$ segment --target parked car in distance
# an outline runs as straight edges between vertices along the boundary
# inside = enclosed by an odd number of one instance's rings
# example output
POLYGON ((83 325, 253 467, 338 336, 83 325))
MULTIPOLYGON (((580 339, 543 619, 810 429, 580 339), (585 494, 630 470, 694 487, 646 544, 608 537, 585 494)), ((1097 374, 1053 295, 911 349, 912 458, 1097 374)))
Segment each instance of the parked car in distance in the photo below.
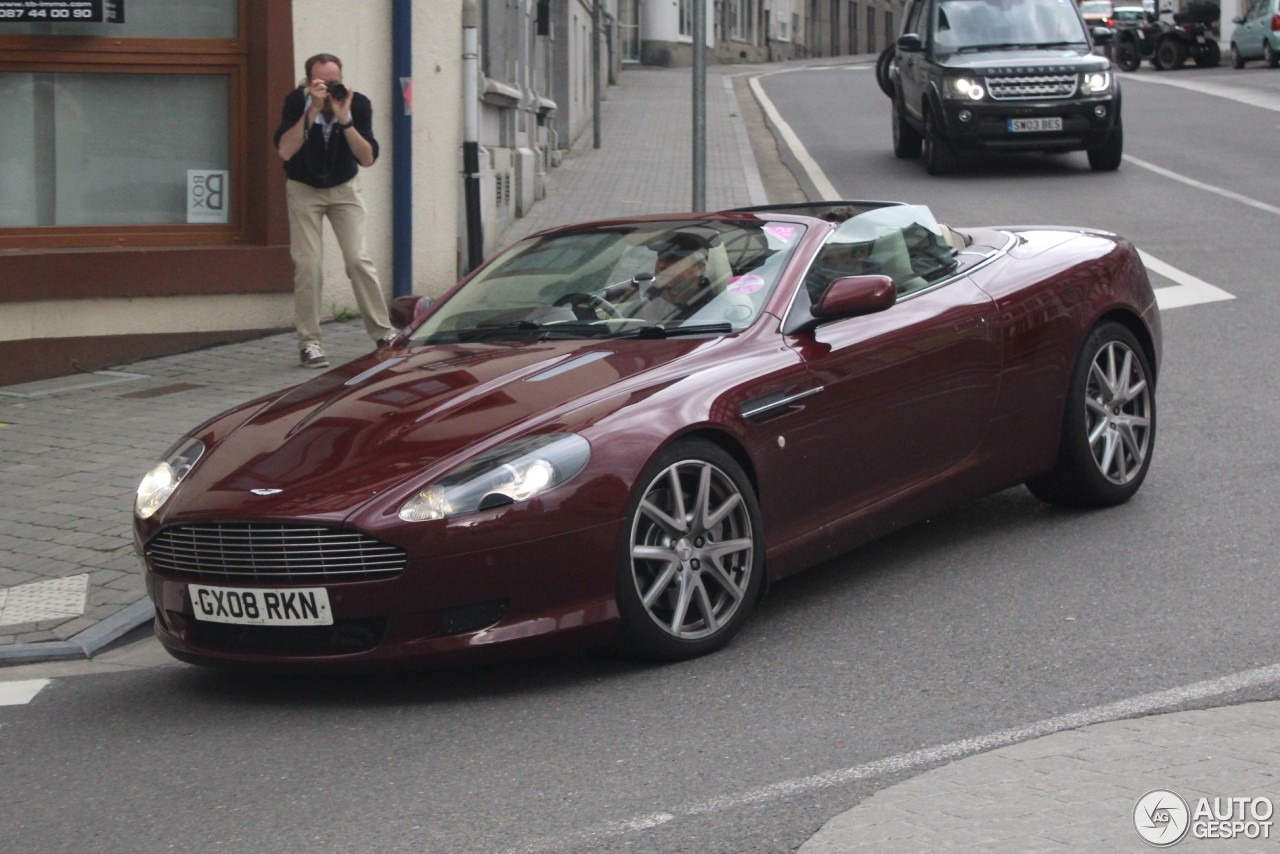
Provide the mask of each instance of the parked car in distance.
POLYGON ((1113 6, 1110 0, 1084 0, 1080 5, 1080 13, 1086 24, 1091 27, 1096 26, 1112 27, 1113 6))
POLYGON ((1115 6, 1112 12, 1110 25, 1113 29, 1124 28, 1134 28, 1147 21, 1150 11, 1140 6, 1115 6))
POLYGON ((743 624, 768 585, 886 533, 986 494, 1023 483, 1050 504, 1101 507, 1128 501, 1144 482, 1154 451, 1162 324, 1153 291, 1137 248, 1116 234, 1070 226, 942 226, 925 205, 848 201, 637 217, 556 228, 514 243, 420 312, 390 345, 296 386, 243 404, 189 430, 147 473, 136 492, 135 533, 161 644, 180 660, 239 668, 320 669, 466 662, 609 644, 654 661, 690 658, 722 647, 743 624))
POLYGON ((1102 26, 1088 31, 1074 3, 1057 0, 908 0, 889 76, 893 84, 892 132, 895 156, 905 159, 923 156, 928 173, 938 176, 957 170, 965 156, 1015 151, 1086 151, 1091 169, 1112 172, 1121 165, 1123 150, 1120 89, 1108 59, 1094 54, 1094 44, 1109 44, 1113 31, 1102 26))
POLYGON ((1236 26, 1231 34, 1230 48, 1233 69, 1241 69, 1250 60, 1263 60, 1271 69, 1280 66, 1280 0, 1252 0, 1244 15, 1232 19, 1236 26))

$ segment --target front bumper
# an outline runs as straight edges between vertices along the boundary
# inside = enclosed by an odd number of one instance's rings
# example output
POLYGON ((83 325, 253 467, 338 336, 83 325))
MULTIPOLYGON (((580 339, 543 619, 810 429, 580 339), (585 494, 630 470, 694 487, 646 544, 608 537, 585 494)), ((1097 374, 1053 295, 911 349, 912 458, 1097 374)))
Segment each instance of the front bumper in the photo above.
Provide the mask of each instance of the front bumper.
POLYGON ((155 634, 174 657, 196 664, 229 666, 236 669, 298 671, 458 664, 528 655, 607 642, 617 630, 617 613, 613 590, 621 523, 607 523, 532 542, 447 557, 412 556, 401 573, 386 579, 301 584, 222 582, 160 574, 146 559, 146 586, 157 613, 155 634), (231 587, 273 589, 322 586, 327 592, 333 616, 332 626, 263 626, 212 622, 196 619, 188 588, 191 583, 231 587))
POLYGON ((977 102, 949 101, 944 103, 945 135, 952 147, 961 152, 1004 151, 1074 151, 1098 148, 1105 145, 1119 120, 1119 100, 1110 96, 1083 99, 1010 102, 988 101, 977 102), (1059 118, 1062 122, 1062 130, 1025 132, 1011 130, 1013 119, 1059 118))

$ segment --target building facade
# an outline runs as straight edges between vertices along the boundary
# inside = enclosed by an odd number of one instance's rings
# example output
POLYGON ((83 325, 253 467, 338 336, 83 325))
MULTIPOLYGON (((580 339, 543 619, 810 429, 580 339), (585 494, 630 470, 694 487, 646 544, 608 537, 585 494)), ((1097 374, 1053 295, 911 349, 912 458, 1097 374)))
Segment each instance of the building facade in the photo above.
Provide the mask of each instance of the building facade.
MULTIPOLYGON (((548 173, 594 121, 594 91, 630 64, 687 65, 692 61, 692 14, 705 10, 709 62, 757 62, 842 53, 876 53, 887 41, 900 0, 322 0, 77 0, 58 18, 58 0, 40 0, 44 17, 0 20, 0 97, 11 119, 0 123, 0 386, 42 379, 291 328, 292 274, 282 165, 272 144, 285 94, 301 82, 305 57, 325 51, 342 57, 346 82, 372 99, 381 157, 359 177, 369 213, 368 245, 389 295, 441 293, 468 269, 470 239, 477 236, 485 254, 497 248, 505 230, 543 197, 548 173), (465 11, 477 28, 479 197, 469 215, 464 167, 465 11)), ((326 237, 325 301, 330 315, 355 310, 336 244, 326 237)))

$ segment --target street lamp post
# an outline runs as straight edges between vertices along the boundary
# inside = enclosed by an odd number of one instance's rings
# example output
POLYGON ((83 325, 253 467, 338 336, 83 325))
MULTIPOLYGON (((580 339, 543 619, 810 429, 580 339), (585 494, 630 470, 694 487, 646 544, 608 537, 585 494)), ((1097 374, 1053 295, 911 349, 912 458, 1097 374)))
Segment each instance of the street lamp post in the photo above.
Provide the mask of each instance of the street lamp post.
POLYGON ((692 107, 692 210, 701 211, 706 208, 706 18, 706 0, 691 0, 693 52, 692 107))

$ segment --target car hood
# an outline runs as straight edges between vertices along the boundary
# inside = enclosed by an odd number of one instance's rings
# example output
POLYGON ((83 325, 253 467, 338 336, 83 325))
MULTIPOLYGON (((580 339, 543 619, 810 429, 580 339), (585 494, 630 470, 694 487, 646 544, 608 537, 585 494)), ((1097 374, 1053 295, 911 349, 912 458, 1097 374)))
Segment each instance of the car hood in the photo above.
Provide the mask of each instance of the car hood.
POLYGON ((947 68, 955 70, 967 70, 981 74, 1022 73, 1055 70, 1074 72, 1089 70, 1106 70, 1109 66, 1109 60, 1093 54, 1086 47, 1073 48, 993 50, 969 53, 956 53, 946 57, 945 64, 947 68))
POLYGON ((256 518, 264 516, 345 518, 376 495, 403 483, 436 478, 477 451, 542 424, 546 430, 572 430, 578 426, 569 413, 586 403, 618 392, 672 381, 687 373, 679 365, 696 349, 714 347, 724 339, 697 339, 527 342, 506 345, 480 344, 383 351, 334 370, 290 390, 250 414, 241 425, 215 442, 184 482, 163 521, 168 524, 189 517, 256 518))

